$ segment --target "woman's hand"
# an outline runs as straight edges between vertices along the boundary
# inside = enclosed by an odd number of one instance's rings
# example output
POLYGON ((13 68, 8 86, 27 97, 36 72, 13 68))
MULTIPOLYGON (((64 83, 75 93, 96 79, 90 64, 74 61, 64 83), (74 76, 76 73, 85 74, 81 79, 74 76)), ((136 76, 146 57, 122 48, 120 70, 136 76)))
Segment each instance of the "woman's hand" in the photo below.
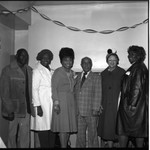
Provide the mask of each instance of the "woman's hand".
POLYGON ((129 110, 131 111, 133 111, 137 108, 131 105, 129 105, 129 110))
POLYGON ((58 115, 60 112, 60 108, 59 104, 54 104, 54 110, 58 115))
POLYGON ((37 106, 37 115, 41 117, 43 116, 43 111, 41 107, 42 106, 37 106))

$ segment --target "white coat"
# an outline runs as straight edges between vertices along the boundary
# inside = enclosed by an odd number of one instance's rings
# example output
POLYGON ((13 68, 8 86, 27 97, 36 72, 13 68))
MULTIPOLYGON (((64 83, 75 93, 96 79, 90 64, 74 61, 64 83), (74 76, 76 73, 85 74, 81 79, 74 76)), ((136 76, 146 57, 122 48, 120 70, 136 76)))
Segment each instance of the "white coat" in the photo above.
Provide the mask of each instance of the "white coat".
POLYGON ((53 71, 52 70, 50 71, 45 67, 38 63, 37 67, 33 70, 32 87, 32 97, 33 105, 35 109, 36 117, 32 117, 31 115, 31 130, 41 131, 42 130, 50 130, 51 128, 52 111, 53 103, 51 96, 51 79, 53 71), (43 111, 43 116, 41 117, 37 115, 37 106, 41 106, 43 111))

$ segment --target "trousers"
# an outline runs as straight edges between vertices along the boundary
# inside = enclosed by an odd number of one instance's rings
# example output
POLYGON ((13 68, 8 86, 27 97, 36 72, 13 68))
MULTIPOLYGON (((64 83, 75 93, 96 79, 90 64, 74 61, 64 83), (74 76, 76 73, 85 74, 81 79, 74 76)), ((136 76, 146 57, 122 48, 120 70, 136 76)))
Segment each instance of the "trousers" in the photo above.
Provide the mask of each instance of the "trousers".
POLYGON ((78 129, 77 138, 76 147, 79 148, 92 147, 90 148, 94 147, 98 147, 99 143, 98 145, 97 127, 97 124, 98 118, 93 116, 80 116, 79 114, 78 119, 78 129), (86 130, 88 131, 87 134, 88 132, 88 137, 87 137, 86 136, 86 130), (87 144, 89 145, 86 145, 86 141, 87 141, 87 144), (85 139, 87 138, 87 139, 87 140, 85 139))
POLYGON ((9 125, 8 138, 8 148, 29 148, 30 146, 30 116, 27 112, 25 118, 19 118, 15 117, 13 121, 9 121, 9 125))

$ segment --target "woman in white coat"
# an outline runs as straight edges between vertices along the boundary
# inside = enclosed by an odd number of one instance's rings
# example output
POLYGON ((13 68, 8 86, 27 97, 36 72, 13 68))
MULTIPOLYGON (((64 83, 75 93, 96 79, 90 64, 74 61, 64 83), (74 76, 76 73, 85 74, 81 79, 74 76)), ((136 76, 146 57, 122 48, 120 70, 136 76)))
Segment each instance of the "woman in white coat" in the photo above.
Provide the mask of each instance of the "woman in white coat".
POLYGON ((32 86, 32 97, 34 108, 35 106, 36 117, 33 118, 32 116, 31 121, 31 130, 37 131, 39 138, 40 144, 40 148, 54 148, 55 142, 55 135, 51 130, 51 122, 52 114, 53 102, 51 96, 51 79, 53 71, 52 70, 50 67, 51 62, 53 59, 53 54, 50 50, 46 49, 44 49, 38 53, 37 58, 36 56, 37 61, 39 61, 36 67, 33 71, 32 86))

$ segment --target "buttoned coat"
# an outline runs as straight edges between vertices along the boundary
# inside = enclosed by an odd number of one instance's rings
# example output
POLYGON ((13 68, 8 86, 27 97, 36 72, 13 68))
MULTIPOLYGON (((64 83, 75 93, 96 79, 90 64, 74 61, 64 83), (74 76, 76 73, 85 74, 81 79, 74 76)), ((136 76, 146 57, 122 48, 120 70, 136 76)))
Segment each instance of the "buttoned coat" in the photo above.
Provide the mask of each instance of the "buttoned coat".
POLYGON ((43 66, 39 63, 38 63, 36 68, 33 71, 32 89, 33 96, 32 94, 33 105, 35 109, 36 117, 31 117, 31 129, 34 130, 38 130, 36 131, 43 130, 50 130, 51 128, 51 124, 52 112, 53 102, 51 96, 52 96, 51 87, 51 79, 53 72, 53 70, 49 71, 46 67, 43 66), (43 116, 41 117, 37 115, 37 106, 41 106, 41 107, 43 111, 43 116))
POLYGON ((116 137, 115 131, 116 125, 117 109, 119 96, 121 85, 121 83, 122 77, 125 72, 126 71, 122 68, 118 66, 116 66, 116 68, 112 71, 111 72, 107 69, 110 67, 108 67, 103 71, 101 72, 102 80, 102 103, 103 109, 102 113, 99 117, 98 130, 98 135, 102 138, 106 140, 111 140, 113 141, 116 137))
MULTIPOLYGON (((15 117, 25 117, 27 111, 26 96, 26 88, 25 84, 26 84, 25 80, 25 76, 23 72, 19 66, 18 65, 15 59, 12 61, 10 65, 6 66, 2 71, 0 81, 0 94, 2 102, 2 108, 1 106, 2 115, 6 117, 11 113, 13 112, 15 113, 15 117)), ((23 67, 25 67, 28 75, 28 85, 29 101, 31 113, 34 117, 34 109, 32 103, 32 69, 30 66, 26 65, 23 67)))
POLYGON ((91 71, 88 75, 82 86, 83 87, 80 87, 81 81, 81 77, 82 73, 79 73, 76 79, 75 92, 75 98, 77 105, 77 113, 81 115, 82 116, 91 116, 93 110, 98 111, 99 111, 101 103, 102 95, 101 79, 101 75, 98 75, 98 74, 91 71))

